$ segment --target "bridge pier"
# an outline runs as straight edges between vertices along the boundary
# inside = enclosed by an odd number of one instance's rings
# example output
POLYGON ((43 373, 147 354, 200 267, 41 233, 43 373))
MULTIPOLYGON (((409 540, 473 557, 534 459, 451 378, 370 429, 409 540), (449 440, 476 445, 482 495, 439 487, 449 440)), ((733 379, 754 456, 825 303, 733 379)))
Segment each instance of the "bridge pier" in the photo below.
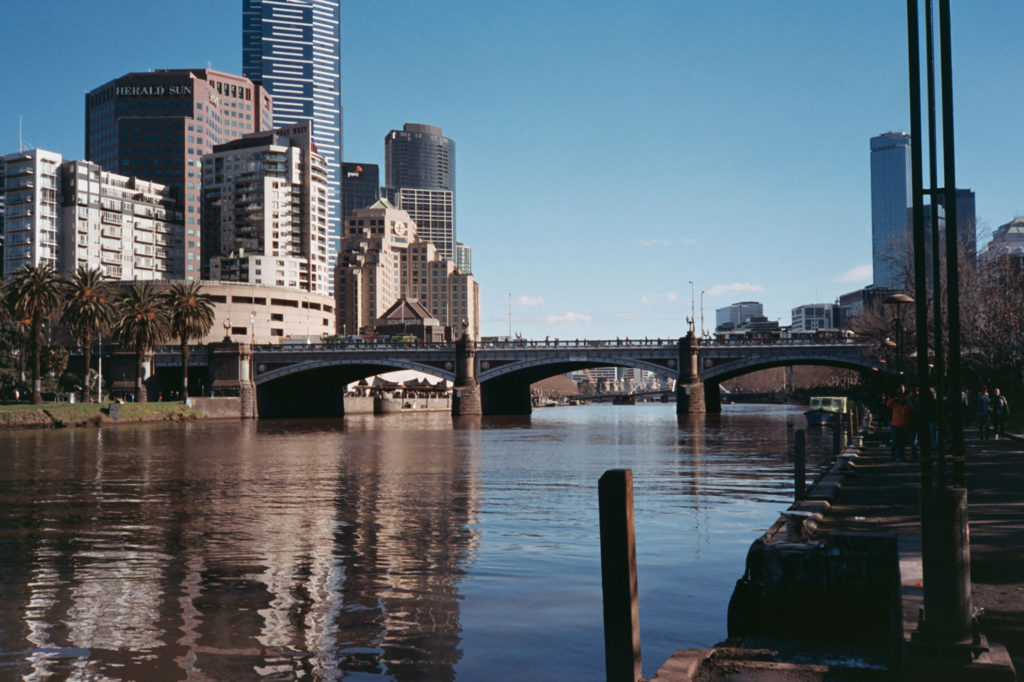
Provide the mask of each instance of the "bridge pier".
POLYGON ((722 409, 721 391, 720 384, 716 381, 703 382, 705 406, 706 412, 711 413, 720 413, 722 409))
POLYGON ((456 375, 453 391, 452 406, 452 416, 459 416, 482 415, 482 405, 480 384, 477 377, 476 348, 475 342, 465 334, 456 343, 455 371, 456 375))
POLYGON ((679 375, 676 385, 677 403, 677 414, 693 414, 706 412, 704 385, 699 372, 699 342, 692 330, 686 336, 679 339, 679 357, 678 361, 679 375))
POLYGON ((241 418, 254 418, 258 416, 255 386, 252 380, 251 364, 252 358, 251 346, 246 343, 238 343, 229 341, 208 344, 208 383, 213 397, 239 397, 241 401, 241 418))

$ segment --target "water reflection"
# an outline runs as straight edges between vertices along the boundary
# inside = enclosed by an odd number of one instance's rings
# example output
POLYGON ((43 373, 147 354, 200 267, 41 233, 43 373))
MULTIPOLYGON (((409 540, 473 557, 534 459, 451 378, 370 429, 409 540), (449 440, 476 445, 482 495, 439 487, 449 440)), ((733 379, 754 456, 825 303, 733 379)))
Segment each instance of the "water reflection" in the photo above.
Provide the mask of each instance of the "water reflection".
POLYGON ((171 679, 340 678, 348 672, 384 673, 396 679, 451 679, 459 654, 458 583, 478 542, 470 526, 476 503, 472 437, 461 447, 451 448, 451 430, 432 423, 397 422, 380 431, 380 422, 350 420, 342 430, 314 424, 195 424, 184 427, 122 427, 104 432, 89 430, 3 434, 5 457, 12 465, 0 484, 4 529, 0 552, 1 590, 0 668, 33 680, 75 671, 120 679, 171 679))
POLYGON ((535 679, 549 676, 551 660, 561 660, 566 680, 603 677, 595 481, 606 468, 634 468, 645 658, 652 664, 678 647, 710 645, 724 634, 724 595, 741 570, 746 547, 791 490, 785 419, 736 409, 723 416, 675 418, 670 405, 545 409, 527 418, 452 419, 447 414, 356 416, 340 421, 233 422, 0 433, 0 678, 161 679, 330 679, 370 677, 398 680, 535 679))

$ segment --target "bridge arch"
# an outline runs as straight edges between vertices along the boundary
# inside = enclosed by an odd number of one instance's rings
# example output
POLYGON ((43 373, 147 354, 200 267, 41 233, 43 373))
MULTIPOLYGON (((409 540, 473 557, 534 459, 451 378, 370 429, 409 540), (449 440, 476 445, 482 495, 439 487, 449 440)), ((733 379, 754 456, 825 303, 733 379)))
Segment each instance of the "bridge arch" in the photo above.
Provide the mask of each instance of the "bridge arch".
POLYGON ((342 358, 324 358, 280 366, 263 372, 257 372, 254 382, 257 386, 295 374, 301 374, 318 370, 336 368, 346 368, 354 370, 354 374, 358 374, 354 380, 393 371, 415 370, 453 382, 455 378, 454 370, 442 369, 436 366, 399 358, 389 358, 385 361, 364 359, 342 358))
POLYGON ((260 363, 257 359, 254 381, 259 415, 266 417, 340 417, 344 415, 344 392, 347 384, 375 375, 399 370, 416 370, 451 381, 455 372, 401 357, 371 358, 322 357, 304 360, 259 371, 260 363))
POLYGON ((650 359, 636 358, 608 353, 588 353, 584 356, 542 357, 518 360, 495 366, 488 366, 487 360, 481 361, 479 375, 482 405, 484 414, 530 414, 531 408, 530 385, 541 380, 579 370, 610 366, 635 368, 650 371, 662 376, 677 377, 677 355, 667 358, 661 363, 650 359))

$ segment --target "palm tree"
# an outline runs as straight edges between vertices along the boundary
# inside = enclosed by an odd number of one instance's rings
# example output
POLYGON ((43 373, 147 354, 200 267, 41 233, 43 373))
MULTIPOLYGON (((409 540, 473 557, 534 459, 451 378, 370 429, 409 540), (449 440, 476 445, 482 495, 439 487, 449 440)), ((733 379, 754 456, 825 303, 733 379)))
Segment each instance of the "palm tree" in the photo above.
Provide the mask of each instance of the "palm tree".
POLYGON ((85 357, 84 389, 86 402, 90 402, 90 392, 88 382, 88 375, 91 368, 92 350, 91 344, 112 323, 114 312, 114 303, 109 281, 100 269, 80 266, 67 286, 67 296, 63 319, 65 329, 84 347, 85 357))
POLYGON ((147 397, 143 387, 142 365, 146 353, 165 340, 170 332, 168 318, 163 298, 156 293, 149 282, 134 283, 118 305, 119 318, 115 324, 114 333, 123 345, 134 350, 137 356, 136 377, 136 399, 140 402, 147 402, 147 397))
POLYGON ((195 281, 173 283, 165 300, 169 311, 171 331, 180 341, 183 373, 181 395, 184 402, 188 397, 188 383, 189 351, 188 344, 190 340, 203 338, 212 327, 214 319, 214 309, 209 295, 201 292, 201 285, 195 281))
POLYGON ((64 283, 53 268, 44 264, 39 266, 27 265, 15 272, 9 285, 10 304, 16 318, 29 321, 31 328, 30 342, 33 364, 33 378, 32 401, 37 405, 42 403, 40 369, 40 362, 42 342, 42 328, 44 319, 61 306, 64 290, 64 283))

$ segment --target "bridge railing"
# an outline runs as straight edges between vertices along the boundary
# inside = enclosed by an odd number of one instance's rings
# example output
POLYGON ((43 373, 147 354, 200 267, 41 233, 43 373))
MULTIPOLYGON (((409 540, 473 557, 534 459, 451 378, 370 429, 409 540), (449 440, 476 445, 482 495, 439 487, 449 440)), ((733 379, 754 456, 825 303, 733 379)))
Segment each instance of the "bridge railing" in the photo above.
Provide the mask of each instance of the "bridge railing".
MULTIPOLYGON (((566 349, 655 348, 676 348, 679 340, 668 338, 646 338, 635 339, 627 337, 612 339, 560 339, 556 338, 500 340, 485 339, 477 342, 477 349, 532 349, 543 350, 566 349)), ((296 353, 314 351, 336 351, 340 350, 361 351, 444 351, 454 349, 455 344, 447 342, 431 343, 400 342, 374 340, 359 343, 349 341, 318 343, 254 344, 251 349, 258 352, 296 353)), ((791 338, 759 339, 701 339, 702 348, 768 346, 809 347, 871 345, 867 341, 853 337, 815 339, 791 338)), ((179 353, 179 346, 169 344, 157 348, 156 353, 179 353)), ((203 355, 206 351, 206 346, 201 344, 190 344, 190 353, 203 355)))

